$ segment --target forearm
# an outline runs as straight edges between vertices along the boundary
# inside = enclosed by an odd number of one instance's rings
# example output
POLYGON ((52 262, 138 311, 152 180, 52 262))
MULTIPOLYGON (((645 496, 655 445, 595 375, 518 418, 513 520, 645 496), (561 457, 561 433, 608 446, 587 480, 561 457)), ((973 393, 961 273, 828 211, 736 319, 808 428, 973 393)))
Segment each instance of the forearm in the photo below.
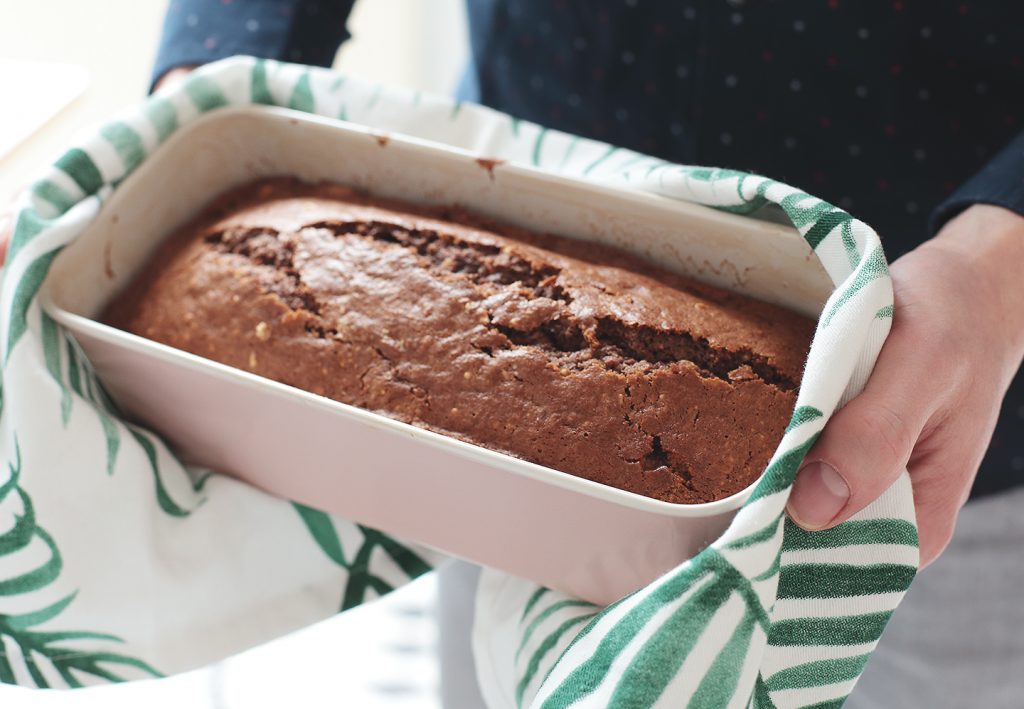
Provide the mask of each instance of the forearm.
POLYGON ((1024 263, 1024 132, 1021 132, 992 159, 958 188, 932 212, 930 227, 935 237, 925 244, 925 249, 940 249, 953 254, 964 270, 964 276, 980 290, 985 291, 1002 321, 1010 352, 1024 354, 1024 279, 1021 274, 1024 263))
POLYGON ((977 204, 984 204, 1002 207, 1024 217, 1024 132, 1021 132, 980 170, 957 189, 934 210, 931 217, 931 229, 933 233, 939 232, 948 221, 972 205, 977 204))

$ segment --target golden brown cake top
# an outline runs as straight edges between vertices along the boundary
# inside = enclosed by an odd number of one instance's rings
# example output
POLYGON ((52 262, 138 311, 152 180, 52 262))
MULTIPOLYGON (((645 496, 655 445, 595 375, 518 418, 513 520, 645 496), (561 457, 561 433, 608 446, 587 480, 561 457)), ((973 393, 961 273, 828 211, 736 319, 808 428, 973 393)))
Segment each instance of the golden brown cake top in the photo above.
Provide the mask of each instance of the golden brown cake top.
MULTIPOLYGON (((651 360, 688 359, 722 377, 745 363, 762 379, 791 390, 798 383, 815 324, 791 311, 665 271, 640 258, 613 247, 521 229, 454 208, 417 208, 405 202, 366 196, 350 188, 333 184, 314 185, 277 177, 225 196, 221 206, 231 214, 203 228, 206 234, 264 229, 286 234, 320 226, 335 231, 366 229, 365 224, 389 225, 412 232, 431 232, 450 236, 420 247, 432 261, 448 263, 457 272, 483 268, 480 281, 506 285, 519 279, 525 289, 496 288, 490 304, 495 324, 517 330, 534 330, 567 314, 585 330, 592 329, 597 344, 615 345, 627 358, 651 360)), ((315 268, 310 261, 303 281, 312 288, 327 288, 331 279, 330 266, 315 268)))
POLYGON ((110 305, 104 320, 142 336, 324 396, 586 478, 670 502, 693 503, 722 498, 751 484, 767 463, 790 417, 814 323, 789 311, 671 274, 620 250, 583 241, 529 232, 452 208, 427 208, 365 196, 340 185, 308 185, 289 179, 272 179, 246 185, 223 197, 163 246, 132 285, 110 305))

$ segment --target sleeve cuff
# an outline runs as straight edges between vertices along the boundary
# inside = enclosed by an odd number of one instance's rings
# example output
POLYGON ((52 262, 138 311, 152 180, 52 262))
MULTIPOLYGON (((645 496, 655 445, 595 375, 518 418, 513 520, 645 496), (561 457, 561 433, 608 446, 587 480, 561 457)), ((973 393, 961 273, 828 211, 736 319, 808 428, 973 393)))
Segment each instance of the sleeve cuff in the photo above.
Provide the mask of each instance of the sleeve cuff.
POLYGON ((1024 132, 1022 132, 978 172, 939 205, 931 214, 929 228, 931 234, 935 234, 951 219, 970 206, 978 203, 989 204, 1003 207, 1024 216, 1024 132))
POLYGON ((173 0, 167 10, 149 87, 167 72, 176 67, 203 64, 240 54, 330 67, 341 43, 349 37, 346 27, 347 18, 354 0, 253 0, 227 3, 204 0, 173 0))

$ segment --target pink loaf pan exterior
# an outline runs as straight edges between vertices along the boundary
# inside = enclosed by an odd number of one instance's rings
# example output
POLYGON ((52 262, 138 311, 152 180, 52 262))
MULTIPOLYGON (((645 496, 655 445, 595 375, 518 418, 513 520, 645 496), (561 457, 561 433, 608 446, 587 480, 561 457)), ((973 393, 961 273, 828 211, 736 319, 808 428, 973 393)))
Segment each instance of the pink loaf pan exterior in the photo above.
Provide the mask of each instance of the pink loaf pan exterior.
POLYGON ((269 492, 604 605, 639 588, 696 553, 724 530, 754 486, 726 499, 699 505, 675 505, 625 492, 430 432, 241 371, 111 328, 93 319, 142 265, 161 239, 224 189, 261 176, 288 174, 309 180, 330 180, 417 202, 459 205, 531 228, 609 243, 633 250, 663 266, 816 316, 832 286, 796 230, 694 205, 553 176, 535 169, 488 163, 467 152, 394 135, 382 142, 378 133, 344 123, 264 106, 215 111, 181 129, 118 188, 86 231, 56 258, 43 290, 44 308, 77 338, 109 392, 126 413, 162 435, 183 460, 226 473, 269 492), (695 274, 693 264, 727 262, 733 268, 695 274))

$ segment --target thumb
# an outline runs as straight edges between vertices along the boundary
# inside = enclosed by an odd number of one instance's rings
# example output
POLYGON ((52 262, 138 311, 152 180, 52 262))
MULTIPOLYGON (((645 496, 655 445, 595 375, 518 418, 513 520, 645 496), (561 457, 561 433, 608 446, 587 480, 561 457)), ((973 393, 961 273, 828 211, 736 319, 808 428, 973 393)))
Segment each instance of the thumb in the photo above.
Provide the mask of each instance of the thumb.
POLYGON ((864 508, 889 488, 905 468, 930 414, 929 387, 912 385, 905 366, 899 367, 896 363, 911 361, 900 357, 897 347, 883 352, 865 390, 834 415, 809 453, 797 474, 787 507, 790 516, 797 525, 809 531, 827 528, 844 521, 864 508))

